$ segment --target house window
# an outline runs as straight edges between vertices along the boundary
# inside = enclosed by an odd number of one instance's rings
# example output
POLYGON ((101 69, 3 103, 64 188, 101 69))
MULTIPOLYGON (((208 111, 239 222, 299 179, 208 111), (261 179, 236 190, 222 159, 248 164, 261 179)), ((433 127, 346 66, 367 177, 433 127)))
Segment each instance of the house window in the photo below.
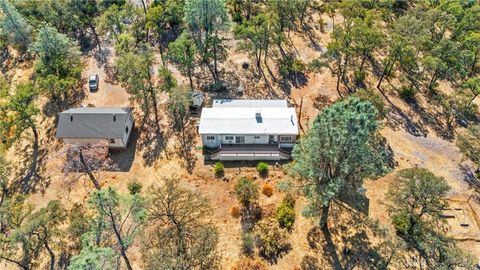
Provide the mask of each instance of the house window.
POLYGON ((114 144, 115 143, 115 139, 109 139, 109 143, 112 144, 114 144))
POLYGON ((235 138, 232 136, 225 136, 225 140, 232 140, 235 138))
POLYGON ((244 143, 245 143, 245 136, 236 136, 235 139, 235 143, 239 144, 244 143))
POLYGON ((292 136, 280 136, 280 141, 283 142, 291 142, 292 140, 292 136))
POLYGON ((128 126, 126 126, 125 129, 125 133, 128 134, 129 130, 128 126))
POLYGON ((260 136, 254 136, 254 139, 260 139, 260 136))
POLYGON ((206 136, 206 139, 209 141, 214 141, 215 140, 215 136, 206 136))

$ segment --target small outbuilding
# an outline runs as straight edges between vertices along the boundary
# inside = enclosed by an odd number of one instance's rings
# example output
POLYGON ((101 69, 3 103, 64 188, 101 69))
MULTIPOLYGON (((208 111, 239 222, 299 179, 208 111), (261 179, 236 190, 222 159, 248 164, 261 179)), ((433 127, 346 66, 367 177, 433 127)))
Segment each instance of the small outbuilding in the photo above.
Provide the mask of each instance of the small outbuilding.
POLYGON ((60 113, 56 133, 56 137, 63 140, 67 144, 84 145, 101 143, 107 141, 109 148, 116 149, 126 149, 133 126, 132 108, 128 107, 81 107, 64 111, 60 113))

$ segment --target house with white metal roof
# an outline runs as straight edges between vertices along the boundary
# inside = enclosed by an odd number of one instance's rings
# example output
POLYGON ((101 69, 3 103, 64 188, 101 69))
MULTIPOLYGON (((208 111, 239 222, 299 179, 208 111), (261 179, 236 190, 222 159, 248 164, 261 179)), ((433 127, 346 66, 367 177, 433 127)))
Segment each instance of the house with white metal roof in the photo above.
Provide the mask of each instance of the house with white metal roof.
POLYGON ((281 160, 290 159, 290 152, 294 145, 298 134, 298 126, 296 113, 294 108, 288 107, 287 100, 224 100, 214 100, 211 108, 203 108, 199 126, 199 132, 207 157, 212 160, 281 160))
POLYGON ((106 141, 110 148, 124 149, 127 147, 133 124, 132 108, 126 107, 81 107, 64 111, 60 113, 57 126, 56 137, 63 140, 67 144, 84 145, 101 143, 106 141))

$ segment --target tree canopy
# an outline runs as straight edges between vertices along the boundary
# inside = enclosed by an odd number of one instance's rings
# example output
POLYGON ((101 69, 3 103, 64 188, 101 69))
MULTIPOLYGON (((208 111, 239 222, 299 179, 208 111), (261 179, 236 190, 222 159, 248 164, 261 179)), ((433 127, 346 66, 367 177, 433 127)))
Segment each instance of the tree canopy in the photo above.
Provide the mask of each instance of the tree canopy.
POLYGON ((290 169, 291 174, 297 178, 303 186, 304 193, 310 201, 305 213, 314 216, 322 214, 321 224, 326 225, 330 203, 342 193, 356 192, 366 178, 373 178, 388 171, 388 153, 384 140, 378 133, 379 124, 377 120, 377 110, 370 102, 361 101, 357 98, 350 98, 331 105, 319 113, 305 137, 295 146, 292 154, 294 161, 290 169))
POLYGON ((442 215, 443 211, 448 207, 448 203, 445 197, 450 188, 444 178, 435 176, 434 174, 425 169, 416 168, 402 170, 398 172, 394 182, 390 186, 387 195, 387 207, 397 232, 406 242, 410 247, 415 249, 423 260, 425 261, 429 268, 442 269, 453 269, 457 267, 465 267, 465 269, 473 269, 473 264, 468 256, 464 254, 456 247, 455 242, 448 238, 444 233, 445 220, 442 215))

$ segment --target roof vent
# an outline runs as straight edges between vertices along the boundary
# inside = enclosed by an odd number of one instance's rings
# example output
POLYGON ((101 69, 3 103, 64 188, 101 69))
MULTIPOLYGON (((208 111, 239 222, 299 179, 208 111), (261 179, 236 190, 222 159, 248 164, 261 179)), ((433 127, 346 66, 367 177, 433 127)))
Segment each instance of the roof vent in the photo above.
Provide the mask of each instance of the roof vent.
POLYGON ((257 124, 258 123, 262 123, 262 116, 260 111, 256 111, 255 116, 257 124))
POLYGON ((113 114, 113 119, 114 123, 116 120, 116 116, 117 115, 113 114))
POLYGON ((70 121, 73 122, 73 114, 69 114, 70 116, 70 121))

